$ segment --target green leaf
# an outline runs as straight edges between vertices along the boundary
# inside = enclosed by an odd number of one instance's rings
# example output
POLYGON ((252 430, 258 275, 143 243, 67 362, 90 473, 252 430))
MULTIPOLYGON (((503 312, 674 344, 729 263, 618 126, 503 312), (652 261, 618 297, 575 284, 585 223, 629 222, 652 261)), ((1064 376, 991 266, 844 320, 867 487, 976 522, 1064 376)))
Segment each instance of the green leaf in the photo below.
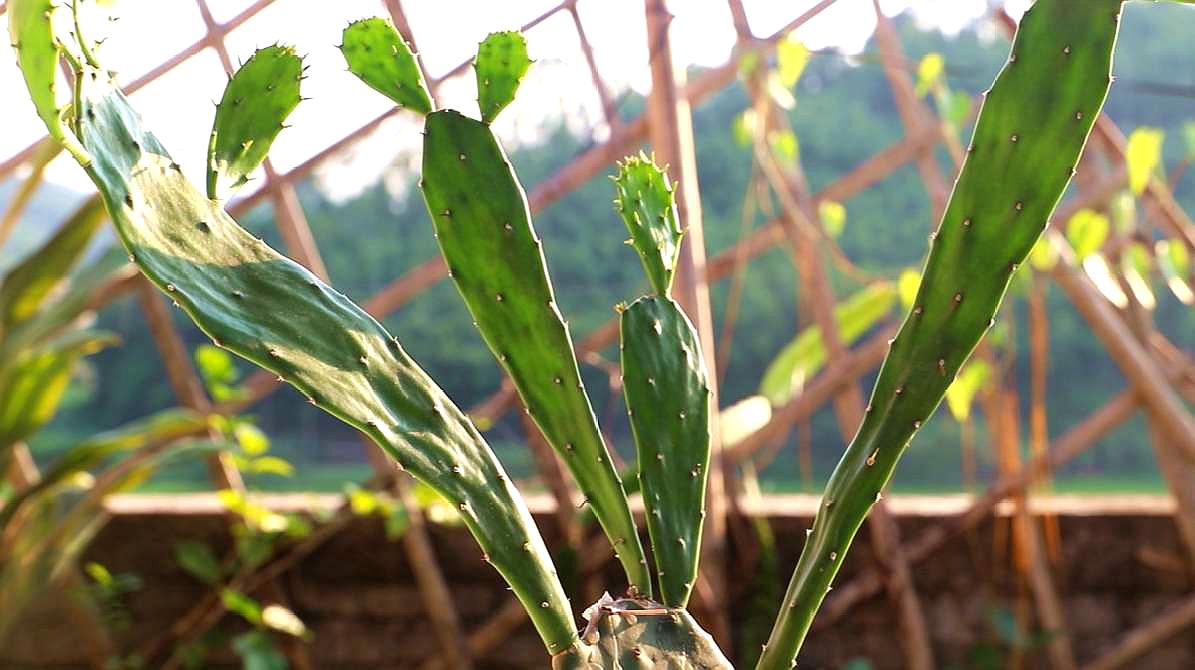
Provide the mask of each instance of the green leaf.
POLYGON ((224 570, 220 562, 206 543, 189 540, 175 544, 175 557, 177 564, 190 574, 206 584, 214 586, 220 582, 223 576, 224 570))
POLYGON ((1185 147, 1185 154, 1187 158, 1195 158, 1195 121, 1190 121, 1183 124, 1182 130, 1185 147))
POLYGON ((243 659, 243 670, 288 670, 289 666, 285 656, 276 649, 269 633, 260 630, 256 630, 237 636, 232 643, 233 650, 243 659))
POLYGON ((784 130, 770 133, 769 138, 773 153, 785 162, 792 164, 796 162, 799 156, 799 144, 798 139, 793 131, 786 129, 784 130))
POLYGON ((84 330, 69 332, 56 338, 37 350, 20 352, 13 360, 0 360, 0 454, 9 445, 24 439, 37 430, 54 416, 69 382, 74 365, 82 356, 89 355, 118 342, 115 334, 99 331, 84 330))
POLYGON ((756 126, 756 111, 752 108, 747 108, 734 117, 732 124, 732 133, 735 141, 739 146, 748 147, 752 146, 755 140, 756 126))
POLYGON ((1082 260, 1099 250, 1103 245, 1108 235, 1110 227, 1107 217, 1095 211, 1088 209, 1081 209, 1073 215, 1067 224, 1066 233, 1069 242, 1074 249, 1077 259, 1082 260))
POLYGON ((1179 301, 1187 305, 1195 304, 1195 296, 1188 282, 1190 266, 1188 251, 1182 242, 1171 240, 1159 240, 1155 245, 1155 257, 1158 267, 1171 291, 1179 301))
POLYGON ((827 233, 831 238, 835 238, 839 237, 844 229, 846 221, 847 213, 845 206, 841 203, 833 201, 823 201, 819 203, 818 209, 819 217, 823 226, 827 233))
POLYGON ((84 564, 84 570, 89 577, 98 585, 104 588, 111 587, 115 581, 114 577, 106 567, 99 563, 92 561, 84 564))
POLYGON ((1141 127, 1134 130, 1129 136, 1125 153, 1131 191, 1138 196, 1142 193, 1160 163, 1164 132, 1160 129, 1148 127, 1141 127))
POLYGON ((234 429, 234 435, 242 451, 249 456, 257 456, 263 454, 269 450, 270 446, 270 442, 268 436, 253 424, 242 422, 236 425, 234 429))
POLYGON ((961 127, 968 117, 971 111, 972 99, 968 92, 951 90, 946 92, 939 101, 940 112, 945 120, 955 128, 961 127))
POLYGON ((976 359, 972 361, 965 366, 948 388, 945 396, 948 408, 955 419, 960 422, 965 421, 969 416, 974 397, 986 381, 990 373, 989 365, 984 361, 976 359))
POLYGON ((195 350, 194 357, 200 373, 209 386, 213 384, 233 384, 239 379, 239 372, 236 367, 232 356, 226 351, 211 344, 201 344, 195 350))
POLYGON ((794 34, 790 33, 786 38, 778 42, 776 47, 777 65, 777 73, 781 84, 786 88, 791 89, 796 85, 810 58, 810 52, 807 48, 794 34))
POLYGON ((249 460, 247 469, 254 474, 269 474, 286 477, 293 475, 294 471, 294 467, 292 463, 282 458, 275 456, 262 456, 249 460))
MULTIPOLYGON (((800 389, 805 380, 816 374, 825 364, 827 353, 819 329, 814 325, 802 332, 781 351, 765 371, 759 392, 775 406, 783 405, 800 389)), ((852 295, 835 308, 835 315, 840 337, 845 345, 850 345, 877 323, 890 313, 896 300, 896 289, 888 282, 877 282, 852 295)))
POLYGON ((81 257, 105 218, 103 203, 99 198, 93 197, 87 200, 59 229, 48 241, 13 268, 0 281, 0 332, 7 329, 33 315, 53 289, 65 278, 81 257))
POLYGON ((224 588, 220 590, 221 602, 228 611, 239 616, 252 625, 257 626, 262 625, 262 606, 254 599, 231 588, 224 588))
POLYGON ((919 62, 917 70, 917 79, 915 92, 918 97, 924 97, 942 77, 945 69, 944 59, 940 53, 932 52, 925 55, 919 62))

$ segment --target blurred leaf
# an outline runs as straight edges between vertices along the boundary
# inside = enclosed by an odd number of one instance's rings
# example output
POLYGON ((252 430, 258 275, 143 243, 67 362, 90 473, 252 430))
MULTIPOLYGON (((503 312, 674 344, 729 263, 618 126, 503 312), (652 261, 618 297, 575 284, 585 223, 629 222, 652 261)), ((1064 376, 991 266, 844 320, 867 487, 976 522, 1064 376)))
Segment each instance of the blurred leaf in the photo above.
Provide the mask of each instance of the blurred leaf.
POLYGON ((36 350, 21 352, 11 360, 0 359, 0 454, 9 445, 24 439, 37 430, 54 416, 69 382, 75 363, 83 356, 92 354, 119 341, 114 334, 100 331, 80 330, 59 336, 36 350))
POLYGON ((255 626, 262 626, 262 607, 256 600, 233 589, 223 588, 220 593, 222 603, 228 611, 239 616, 249 623, 255 626))
POLYGON ((246 455, 253 456, 257 456, 268 451, 270 447, 270 442, 268 436, 253 424, 241 422, 236 425, 234 429, 234 435, 240 448, 246 455))
POLYGON ((1109 231, 1109 221, 1104 215, 1089 209, 1081 209, 1072 216, 1067 225, 1066 234, 1078 260, 1083 260, 1100 249, 1107 238, 1109 231))
POLYGON ((1125 249, 1121 256, 1121 271, 1126 283, 1139 304, 1147 310, 1153 310, 1156 306, 1156 300, 1151 287, 1149 279, 1152 273, 1152 265, 1149 254, 1140 243, 1134 242, 1125 249))
POLYGON ((1015 649, 1025 648, 1027 638, 1013 610, 1005 607, 996 607, 990 609, 988 614, 989 622, 999 638, 1006 644, 1015 649))
POLYGON ((4 330, 34 314, 48 295, 67 275, 81 257, 104 219, 105 211, 102 201, 96 196, 84 203, 59 229, 49 240, 6 274, 0 282, 0 330, 4 330))
POLYGON ((735 116, 732 126, 732 133, 736 143, 740 146, 749 147, 753 145, 757 126, 756 119, 756 114, 754 108, 749 108, 744 110, 735 116))
POLYGON ((746 51, 739 61, 738 70, 738 74, 741 78, 745 79, 749 77, 759 65, 761 57, 759 52, 753 51, 746 51))
POLYGON ((911 268, 907 268, 901 272, 898 278, 897 284, 902 310, 906 312, 912 308, 915 301, 920 286, 921 274, 918 270, 911 268))
POLYGON ((1195 295, 1187 281, 1189 274, 1189 258, 1187 249, 1182 243, 1171 240, 1161 240, 1155 243, 1155 256, 1158 267, 1171 291, 1180 302, 1187 305, 1195 304, 1195 295))
POLYGON ((940 102, 940 112, 947 123, 956 128, 961 128, 970 114, 972 102, 971 96, 964 91, 948 91, 940 102))
POLYGON ((1049 241, 1047 236, 1042 235, 1037 241, 1031 250, 1029 258, 1031 266, 1035 269, 1041 272, 1047 272, 1053 269, 1057 262, 1057 251, 1049 241))
POLYGON ((799 156, 799 142, 794 132, 787 130, 771 133, 770 138, 771 146, 774 153, 785 162, 792 164, 796 162, 799 156))
POLYGON ((721 436, 721 444, 725 447, 729 447, 741 441, 761 428, 769 422, 772 415, 771 404, 766 397, 758 395, 748 397, 720 410, 718 422, 721 436))
POLYGON ((409 525, 409 516, 408 511, 404 506, 395 504, 385 517, 384 524, 384 531, 387 539, 392 541, 402 537, 405 533, 409 525))
POLYGON ((818 206, 819 217, 823 226, 827 233, 832 238, 836 238, 840 236, 845 226, 847 213, 845 206, 841 203, 833 201, 822 201, 818 206))
POLYGON ((228 384, 236 382, 238 376, 238 372, 232 357, 227 351, 210 344, 201 344, 196 348, 194 356, 199 371, 206 381, 228 384))
POLYGON ((114 582, 114 578, 110 571, 104 566, 93 561, 85 563, 84 568, 85 573, 98 585, 105 588, 110 587, 114 582))
POLYGON ((1139 127, 1132 132, 1128 139, 1125 154, 1128 172, 1130 187, 1133 193, 1139 195, 1143 192, 1158 166, 1160 162, 1164 133, 1160 129, 1148 127, 1139 127))
MULTIPOLYGON (((765 396, 775 407, 786 403, 799 388, 825 364, 827 354, 819 328, 811 326, 803 331, 779 353, 766 370, 760 385, 760 394, 765 396)), ((896 289, 888 282, 876 282, 855 293, 836 306, 834 311, 840 337, 845 345, 850 345, 890 312, 896 299, 896 289)))
POLYGON ((806 47, 795 35, 790 33, 787 37, 779 42, 776 47, 777 63, 777 71, 780 82, 783 86, 789 89, 794 87, 802 74, 810 58, 810 52, 806 47))
POLYGON ((1195 158, 1195 121, 1190 121, 1183 124, 1182 131, 1184 139, 1186 157, 1190 158, 1195 158))
POLYGON ((249 460, 247 470, 255 474, 270 474, 285 477, 293 476, 294 470, 294 466, 288 461, 282 458, 275 456, 263 456, 249 460))
POLYGON ((224 571, 220 563, 208 545, 197 541, 183 541, 175 545, 175 557, 177 564, 190 574, 206 584, 214 586, 220 582, 224 571))
POLYGON ((932 52, 925 55, 918 64, 917 73, 917 80, 915 93, 919 97, 925 96, 943 76, 945 64, 941 53, 932 52))
POLYGON ((300 618, 289 609, 281 605, 275 604, 269 604, 261 611, 261 620, 265 627, 299 638, 306 639, 310 637, 310 633, 300 618))
POLYGON ((1127 190, 1122 190, 1113 197, 1108 208, 1112 217, 1115 230, 1122 234, 1129 234, 1136 226, 1137 200, 1132 193, 1127 190))
POLYGON ((289 666, 285 656, 276 649, 269 634, 264 631, 257 630, 240 635, 233 640, 232 646, 235 652, 243 659, 243 670, 288 670, 289 666))
POLYGON ((986 381, 990 373, 989 365, 984 361, 976 359, 967 363, 948 388, 946 392, 946 399, 949 410, 956 421, 963 422, 969 417, 974 396, 986 381))

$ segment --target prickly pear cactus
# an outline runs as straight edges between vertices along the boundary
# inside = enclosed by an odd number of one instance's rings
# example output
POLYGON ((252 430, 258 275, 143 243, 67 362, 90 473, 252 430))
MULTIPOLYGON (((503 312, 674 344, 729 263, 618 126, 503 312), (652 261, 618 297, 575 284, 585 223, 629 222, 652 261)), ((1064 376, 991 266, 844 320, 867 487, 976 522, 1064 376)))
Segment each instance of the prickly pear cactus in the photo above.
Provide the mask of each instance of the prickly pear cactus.
POLYGON ((615 183, 617 194, 615 205, 631 233, 631 241, 657 294, 642 297, 620 311, 620 345, 624 395, 638 455, 639 476, 662 599, 667 606, 683 607, 687 602, 697 576, 710 450, 708 374, 697 332, 678 304, 669 295, 680 247, 681 236, 672 187, 665 172, 643 154, 622 161, 615 183))
MULTIPOLYGON (((159 141, 142 127, 137 114, 106 71, 82 65, 74 107, 80 111, 78 127, 83 166, 99 190, 130 259, 219 345, 273 372, 308 396, 311 402, 367 434, 407 470, 455 504, 491 563, 513 588, 551 653, 568 648, 578 640, 569 606, 545 546, 520 495, 477 430, 385 329, 354 303, 243 229, 216 204, 189 183, 159 141)), ((48 81, 34 75, 25 79, 34 98, 45 98, 48 81)), ((9 0, 12 15, 25 18, 37 0, 9 0)), ((41 35, 42 24, 34 20, 16 23, 16 40, 25 41, 24 28, 41 35)), ((39 46, 50 51, 34 60, 57 62, 56 46, 41 39, 39 46)))
POLYGON ((667 175, 644 154, 629 157, 619 164, 619 171, 614 179, 617 193, 615 208, 625 223, 631 235, 630 241, 638 253, 649 280, 657 295, 668 295, 671 286, 680 252, 683 235, 677 215, 673 187, 667 175))
POLYGON ((368 85, 384 95, 401 107, 420 114, 426 114, 433 110, 433 104, 421 71, 409 45, 403 39, 390 21, 375 17, 354 22, 344 29, 340 48, 350 71, 368 85))
POLYGON ((666 607, 647 599, 631 596, 615 600, 607 594, 583 613, 588 622, 580 643, 553 656, 552 670, 603 670, 607 669, 678 670, 731 670, 732 666, 711 638, 684 609, 666 607))
POLYGON ((424 134, 422 190, 448 270, 490 349, 510 375, 532 418, 565 462, 609 538, 631 584, 644 593, 651 594, 650 575, 621 482, 603 440, 581 380, 571 339, 554 297, 540 240, 532 227, 525 195, 496 137, 487 125, 448 109, 427 115, 424 134))
POLYGON ((303 76, 302 61, 291 46, 274 45, 256 51, 229 80, 216 112, 208 149, 207 192, 209 199, 224 200, 248 181, 250 175, 265 159, 273 142, 284 126, 285 120, 300 102, 300 82, 303 76))
POLYGON ((480 44, 474 64, 478 94, 478 100, 482 121, 489 125, 504 108, 512 102, 518 87, 531 65, 524 36, 517 31, 491 33, 480 44))
POLYGON ((986 97, 962 171, 934 239, 917 297, 882 367, 863 424, 830 479, 771 636, 757 667, 768 670, 789 668, 861 522, 888 481, 899 458, 917 429, 931 416, 952 379, 990 325, 1014 270, 1034 245, 1072 175, 1079 156, 1109 88, 1112 57, 1122 0, 1038 0, 1022 19, 1008 60, 986 97))

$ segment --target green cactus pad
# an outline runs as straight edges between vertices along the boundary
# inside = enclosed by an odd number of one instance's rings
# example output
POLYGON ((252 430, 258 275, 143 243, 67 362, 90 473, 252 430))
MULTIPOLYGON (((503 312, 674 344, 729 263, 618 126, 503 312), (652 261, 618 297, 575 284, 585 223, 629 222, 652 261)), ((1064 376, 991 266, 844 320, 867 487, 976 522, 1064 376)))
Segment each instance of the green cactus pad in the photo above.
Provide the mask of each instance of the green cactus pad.
POLYGON ((510 375, 529 412, 569 468, 615 548, 631 584, 650 595, 650 576, 626 497, 582 385, 571 339, 554 297, 541 244, 532 226, 525 195, 500 145, 488 126, 449 109, 428 114, 425 122, 422 180, 423 193, 447 267, 487 344, 510 375))
POLYGON ((62 111, 57 105, 56 79, 59 63, 59 51, 56 44, 51 18, 53 13, 62 9, 50 0, 10 0, 7 9, 11 42, 16 52, 17 62, 27 83, 31 99, 39 116, 43 121, 51 137, 62 143, 64 147, 82 163, 87 161, 86 154, 69 128, 63 123, 62 111))
POLYGON ((353 22, 344 29, 340 49, 351 72, 368 85, 389 98, 399 106, 423 115, 432 111, 434 105, 419 66, 411 49, 389 20, 376 17, 353 22))
POLYGON ((685 607, 696 578, 701 541, 707 473, 710 455, 708 376, 696 330, 675 301, 666 297, 642 297, 623 310, 620 319, 622 376, 626 403, 638 455, 639 475, 662 601, 672 607, 685 607))
POLYGON ((711 638, 684 609, 665 607, 649 600, 629 597, 616 600, 606 595, 585 612, 589 623, 583 635, 583 641, 552 657, 552 670, 592 670, 605 668, 655 670, 732 670, 732 666, 711 638))
POLYGON ((273 372, 309 397, 311 402, 367 434, 407 470, 455 504, 492 565, 504 576, 524 605, 548 648, 557 652, 576 641, 570 609, 543 542, 520 495, 477 430, 381 325, 341 294, 240 227, 223 209, 188 183, 157 139, 141 127, 138 116, 105 71, 84 72, 81 104, 92 110, 81 127, 81 140, 95 160, 86 170, 100 191, 125 248, 142 271, 197 323, 217 344, 273 372))
POLYGON ((617 193, 615 208, 623 219, 631 235, 630 242, 638 253, 647 276, 657 294, 663 296, 669 294, 679 256, 683 234, 677 214, 673 187, 666 173, 644 154, 629 157, 619 164, 619 172, 614 179, 617 193))
POLYGON ((757 667, 769 670, 789 669, 808 628, 857 530, 889 478, 915 431, 932 415, 952 379, 990 325, 1014 270, 1034 245, 1072 175, 1079 156, 1109 89, 1112 55, 1118 29, 1121 0, 1039 0, 1023 17, 1008 61, 986 96, 962 170, 932 246, 917 297, 883 364, 863 424, 829 480, 820 509, 793 576, 773 632, 757 667))
POLYGON ((491 33, 480 43, 474 64, 478 94, 478 103, 482 119, 487 124, 491 123, 505 107, 512 102, 519 86, 532 62, 529 58, 526 41, 521 33, 513 31, 491 33))
POLYGON ((212 200, 224 200, 247 182, 251 173, 264 161, 275 138, 284 127, 285 120, 300 102, 300 86, 303 68, 302 61, 292 47, 275 45, 258 50, 228 81, 221 101, 217 106, 208 152, 207 193, 212 200))

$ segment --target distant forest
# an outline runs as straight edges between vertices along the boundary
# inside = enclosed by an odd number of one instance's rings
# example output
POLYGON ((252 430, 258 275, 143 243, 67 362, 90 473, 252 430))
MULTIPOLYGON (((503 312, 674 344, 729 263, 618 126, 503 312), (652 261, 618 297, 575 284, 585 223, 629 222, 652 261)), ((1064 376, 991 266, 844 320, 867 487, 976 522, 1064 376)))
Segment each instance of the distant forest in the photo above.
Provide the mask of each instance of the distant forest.
MULTIPOLYGON (((847 58, 831 53, 815 54, 796 89, 791 118, 798 135, 800 161, 816 190, 903 135, 886 79, 870 47, 862 56, 847 58)), ((381 179, 347 202, 332 202, 311 183, 301 185, 301 199, 335 287, 359 302, 437 251, 424 205, 417 194, 385 186, 381 179)), ((577 339, 615 314, 611 307, 644 291, 643 275, 611 208, 612 186, 602 174, 534 218, 543 240, 561 307, 577 339)), ((1105 110, 1126 133, 1145 124, 1165 130, 1164 158, 1169 169, 1195 148, 1184 143, 1183 126, 1195 119, 1195 50, 1191 46, 1191 13, 1180 7, 1130 7, 1125 12, 1115 70, 1118 77, 1105 110)), ((124 344, 92 357, 61 415, 32 442, 39 457, 47 457, 85 436, 171 405, 174 400, 135 301, 125 299, 100 314, 98 325, 122 333, 124 344)), ((442 281, 385 321, 387 326, 458 404, 467 409, 499 387, 500 371, 483 344, 453 286, 442 281)), ((847 219, 839 241, 848 256, 866 271, 893 278, 905 267, 920 267, 933 223, 927 197, 915 170, 910 165, 846 203, 847 219)), ((749 265, 734 340, 722 389, 723 406, 756 392, 764 368, 797 331, 795 273, 786 252, 779 247, 749 265)), ((362 444, 347 427, 305 403, 298 393, 286 388, 253 409, 251 414, 298 471, 292 480, 263 479, 270 487, 333 488, 363 468, 362 444)), ((711 255, 733 244, 743 233, 742 206, 751 168, 749 150, 735 141, 734 119, 748 105, 745 91, 736 84, 694 110, 707 246, 711 255)), ((1123 377, 1058 289, 1048 295, 1050 322, 1049 422, 1051 435, 1058 435, 1125 387, 1123 377)), ((941 53, 950 87, 973 94, 987 87, 1006 56, 1008 44, 987 26, 952 37, 923 30, 905 16, 899 23, 911 72, 925 53, 941 53)), ((1146 430, 1137 417, 1068 468, 1064 476, 1100 490, 1152 488, 1158 480, 1146 430)), ((944 490, 960 486, 959 427, 944 410, 919 435, 896 474, 897 490, 944 490)), ((538 144, 520 147, 511 158, 528 188, 549 176, 592 141, 566 132, 562 125, 538 144)), ((1158 285, 1157 326, 1186 351, 1195 350, 1195 313, 1158 285)), ((609 397, 604 371, 582 364, 599 418, 610 417, 617 450, 631 453, 621 399, 609 397)), ((829 410, 813 419, 814 480, 819 488, 844 447, 829 410)), ((531 471, 514 414, 487 432, 505 462, 517 474, 531 471)), ((800 482, 791 444, 764 473, 768 487, 793 491, 800 482)), ((155 487, 203 486, 203 468, 197 464, 169 469, 155 487)), ((242 221, 277 248, 284 248, 264 209, 242 221)), ((1176 191, 1187 211, 1195 211, 1195 171, 1187 170, 1176 191)), ((1019 301, 1007 333, 1026 352, 1023 301, 1019 301)), ((191 346, 208 342, 180 312, 175 319, 191 346)), ((719 326, 727 304, 727 281, 711 288, 719 326)), ((624 119, 641 111, 644 100, 628 96, 621 102, 624 119)), ((860 288, 849 277, 837 275, 834 287, 842 297, 860 288)), ((991 455, 980 429, 981 473, 990 473, 991 455)), ((758 214, 745 225, 758 226, 765 218, 758 214)), ((944 154, 940 158, 947 174, 953 173, 944 154)), ((243 375, 251 371, 249 364, 237 363, 243 375)))

